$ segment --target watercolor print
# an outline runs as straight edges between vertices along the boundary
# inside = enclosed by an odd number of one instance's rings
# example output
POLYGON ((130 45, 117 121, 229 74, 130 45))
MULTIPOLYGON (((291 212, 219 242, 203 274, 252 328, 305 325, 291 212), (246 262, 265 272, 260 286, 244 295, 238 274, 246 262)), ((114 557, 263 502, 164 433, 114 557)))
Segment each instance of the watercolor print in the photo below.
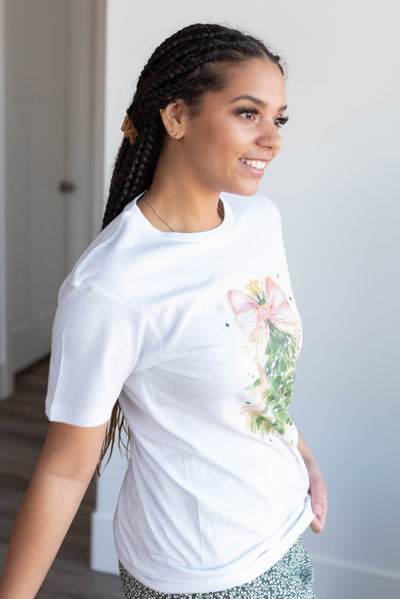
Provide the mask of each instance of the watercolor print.
POLYGON ((268 276, 262 289, 258 280, 251 280, 246 287, 250 294, 234 290, 228 291, 228 299, 234 314, 235 321, 253 346, 258 370, 258 378, 245 389, 252 397, 252 403, 243 407, 240 412, 246 416, 246 423, 252 434, 263 437, 276 431, 291 441, 288 429, 293 423, 288 411, 293 387, 296 362, 298 353, 301 327, 300 322, 295 316, 286 296, 276 282, 268 276))

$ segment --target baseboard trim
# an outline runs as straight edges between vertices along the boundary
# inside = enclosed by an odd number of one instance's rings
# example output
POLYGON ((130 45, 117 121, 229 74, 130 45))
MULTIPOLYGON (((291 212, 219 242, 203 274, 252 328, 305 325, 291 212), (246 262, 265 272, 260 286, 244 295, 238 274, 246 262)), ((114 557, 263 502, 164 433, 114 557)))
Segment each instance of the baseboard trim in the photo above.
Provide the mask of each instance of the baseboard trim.
POLYGON ((338 568, 342 568, 353 571, 363 573, 369 574, 375 576, 379 576, 389 578, 400 581, 400 572, 367 566, 354 562, 318 556, 310 554, 313 563, 320 563, 325 565, 332 566, 338 568))
POLYGON ((90 567, 94 570, 101 572, 112 574, 119 574, 118 564, 118 560, 115 548, 113 529, 113 516, 96 511, 91 514, 91 531, 90 554, 90 567))
POLYGON ((367 566, 362 564, 338 559, 321 557, 310 553, 310 557, 314 567, 315 575, 314 590, 318 598, 329 599, 336 599, 340 597, 355 599, 392 599, 400 596, 400 573, 395 571, 367 566))

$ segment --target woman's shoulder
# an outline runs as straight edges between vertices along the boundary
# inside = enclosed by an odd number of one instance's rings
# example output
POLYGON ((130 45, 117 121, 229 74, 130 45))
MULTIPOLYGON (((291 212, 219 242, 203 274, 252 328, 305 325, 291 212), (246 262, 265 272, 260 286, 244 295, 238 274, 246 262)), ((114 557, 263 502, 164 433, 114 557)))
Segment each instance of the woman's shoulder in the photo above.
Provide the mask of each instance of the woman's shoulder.
POLYGON ((134 253, 132 246, 132 235, 131 226, 130 211, 129 206, 99 232, 87 248, 78 259, 69 273, 62 283, 59 294, 59 301, 70 292, 85 288, 91 288, 95 292, 118 296, 120 291, 117 286, 126 279, 127 256, 131 257, 134 253))

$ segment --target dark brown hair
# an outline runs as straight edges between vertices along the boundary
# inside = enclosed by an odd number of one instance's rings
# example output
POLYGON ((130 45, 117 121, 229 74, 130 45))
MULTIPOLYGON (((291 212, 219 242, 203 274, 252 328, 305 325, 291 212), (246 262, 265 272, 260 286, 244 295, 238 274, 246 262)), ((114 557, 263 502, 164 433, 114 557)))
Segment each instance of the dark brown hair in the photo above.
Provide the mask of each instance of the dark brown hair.
MULTIPOLYGON (((227 81, 226 69, 219 68, 221 65, 242 63, 255 58, 267 58, 274 62, 284 75, 280 57, 274 54, 259 40, 240 31, 216 24, 193 24, 182 29, 168 38, 155 50, 140 75, 132 102, 127 111, 129 117, 137 131, 137 136, 132 146, 128 138, 124 137, 116 159, 103 221, 103 228, 119 215, 129 202, 150 186, 158 159, 160 155, 165 135, 165 131, 160 115, 160 110, 176 99, 182 99, 194 114, 205 92, 222 90, 227 81)), ((129 440, 129 433, 126 427, 118 401, 113 408, 99 462, 99 467, 108 451, 112 452, 117 429, 119 434, 119 444, 121 448, 121 431, 125 430, 129 440)))

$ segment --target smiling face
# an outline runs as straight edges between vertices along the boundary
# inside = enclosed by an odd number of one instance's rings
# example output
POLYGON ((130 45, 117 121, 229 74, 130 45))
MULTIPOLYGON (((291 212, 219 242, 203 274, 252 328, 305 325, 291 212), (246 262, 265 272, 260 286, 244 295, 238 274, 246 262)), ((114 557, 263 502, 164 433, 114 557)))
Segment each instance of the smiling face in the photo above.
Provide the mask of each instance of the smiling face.
POLYGON ((243 195, 251 195, 256 192, 265 169, 271 161, 278 153, 282 145, 280 128, 288 118, 284 116, 286 105, 284 79, 278 66, 268 59, 253 59, 244 63, 221 67, 228 69, 228 83, 222 90, 217 92, 206 92, 203 96, 199 107, 192 117, 187 110, 182 122, 182 139, 178 142, 183 164, 181 170, 182 176, 190 178, 191 184, 212 192, 219 193, 223 191, 243 195))

